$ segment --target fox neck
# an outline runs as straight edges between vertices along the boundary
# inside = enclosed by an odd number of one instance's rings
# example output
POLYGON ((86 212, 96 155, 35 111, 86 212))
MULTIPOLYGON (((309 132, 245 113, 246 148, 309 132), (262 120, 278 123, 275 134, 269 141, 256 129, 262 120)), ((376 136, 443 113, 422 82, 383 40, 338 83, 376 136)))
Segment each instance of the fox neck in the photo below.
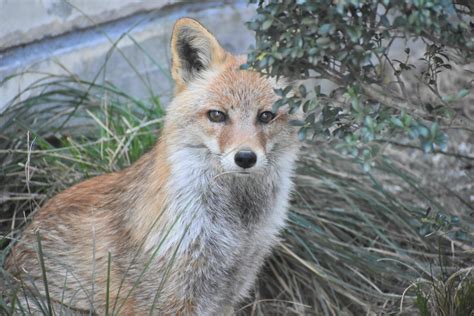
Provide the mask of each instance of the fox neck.
MULTIPOLYGON (((244 176, 219 173, 208 150, 204 148, 172 145, 163 137, 147 159, 153 159, 152 167, 146 178, 141 185, 135 186, 142 189, 141 193, 137 192, 136 196, 141 196, 131 215, 134 223, 133 229, 138 239, 145 242, 144 250, 149 251, 160 245, 161 250, 165 251, 179 244, 180 249, 184 249, 194 241, 204 235, 208 236, 216 229, 220 230, 219 235, 224 238, 227 233, 230 239, 239 232, 252 230, 263 218, 268 218, 270 210, 278 203, 285 204, 289 189, 291 185, 290 181, 281 188, 281 179, 290 177, 290 170, 268 170, 263 174, 244 176), (277 201, 277 195, 282 195, 285 201, 277 201)), ((283 226, 284 214, 276 214, 276 226, 283 226)), ((150 163, 140 163, 139 168, 150 168, 150 163)))

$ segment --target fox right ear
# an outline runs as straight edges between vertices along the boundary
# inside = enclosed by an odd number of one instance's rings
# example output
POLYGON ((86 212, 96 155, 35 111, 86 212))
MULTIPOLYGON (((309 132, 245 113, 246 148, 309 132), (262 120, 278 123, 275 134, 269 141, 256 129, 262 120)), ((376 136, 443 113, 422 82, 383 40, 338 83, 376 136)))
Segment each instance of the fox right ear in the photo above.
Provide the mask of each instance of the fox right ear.
POLYGON ((173 31, 171 44, 172 58, 172 76, 175 82, 177 92, 182 91, 190 81, 197 77, 201 72, 210 68, 214 65, 224 61, 226 53, 212 34, 197 21, 189 18, 183 18, 176 21, 173 31))

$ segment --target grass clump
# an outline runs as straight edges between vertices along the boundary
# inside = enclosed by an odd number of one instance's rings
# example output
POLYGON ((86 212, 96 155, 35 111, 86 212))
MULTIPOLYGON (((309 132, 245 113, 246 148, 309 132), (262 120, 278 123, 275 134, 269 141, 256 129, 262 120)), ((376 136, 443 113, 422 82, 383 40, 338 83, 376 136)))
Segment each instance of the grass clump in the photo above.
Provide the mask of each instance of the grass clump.
POLYGON ((260 284, 259 293, 263 298, 273 298, 302 303, 307 306, 265 302, 260 310, 263 315, 268 312, 267 308, 276 313, 281 310, 282 305, 299 314, 324 314, 329 315, 373 313, 421 313, 420 304, 425 298, 429 305, 430 314, 451 315, 442 312, 446 303, 453 310, 470 304, 469 290, 473 280, 472 269, 472 210, 467 207, 447 213, 451 207, 462 205, 456 198, 447 198, 441 189, 432 184, 431 188, 422 187, 418 176, 401 163, 386 156, 379 159, 374 170, 368 174, 356 167, 356 163, 331 150, 331 144, 322 144, 318 149, 310 148, 303 153, 296 178, 296 192, 290 216, 290 224, 286 230, 283 243, 266 267, 266 272, 260 284), (437 225, 436 218, 454 217, 462 217, 444 226, 437 225), (440 200, 433 198, 431 190, 439 192, 440 200), (426 286, 430 286, 438 291, 427 291, 426 286), (419 288, 424 288, 424 295, 420 294, 419 288), (448 297, 458 297, 448 302, 448 297), (463 274, 463 279, 455 277, 463 274), (445 282, 449 275, 454 276, 445 282), (429 207, 434 208, 427 214, 429 207))
MULTIPOLYGON (((452 185, 457 178, 450 179, 450 171, 459 170, 473 161, 467 156, 454 157, 441 154, 439 159, 449 160, 450 167, 433 174, 430 160, 414 149, 394 147, 387 144, 375 160, 370 172, 363 172, 359 162, 338 153, 331 142, 305 143, 298 166, 289 222, 281 243, 267 263, 255 287, 254 296, 238 310, 236 314, 314 314, 321 315, 399 313, 430 315, 468 315, 472 313, 473 289, 473 208, 465 191, 452 185), (442 181, 437 180, 441 171, 447 176, 442 181)), ((2 239, 0 262, 4 260, 13 240, 17 237, 29 214, 40 207, 47 198, 79 181, 96 175, 121 169, 132 163, 156 142, 164 113, 158 98, 139 100, 111 85, 85 81, 72 76, 47 75, 24 91, 25 97, 19 96, 2 116, 0 146, 2 198, 0 211, 2 239)), ((8 315, 13 311, 7 302, 15 301, 15 297, 2 297, 0 309, 8 315)), ((469 183, 469 174, 467 170, 459 183, 469 183)), ((42 301, 46 314, 49 305, 42 301)))
POLYGON ((16 218, 20 215, 25 216, 43 203, 45 199, 81 180, 97 175, 122 169, 137 159, 154 144, 162 120, 163 112, 158 98, 153 98, 146 103, 133 98, 109 84, 102 85, 93 82, 83 81, 71 76, 46 75, 43 79, 35 83, 22 93, 34 95, 23 99, 19 96, 1 117, 2 135, 0 143, 2 170, 0 174, 3 192, 1 213, 2 217, 1 226, 4 232, 17 229, 16 218), (46 92, 35 94, 46 88, 46 92), (15 220, 10 221, 12 213, 15 220))

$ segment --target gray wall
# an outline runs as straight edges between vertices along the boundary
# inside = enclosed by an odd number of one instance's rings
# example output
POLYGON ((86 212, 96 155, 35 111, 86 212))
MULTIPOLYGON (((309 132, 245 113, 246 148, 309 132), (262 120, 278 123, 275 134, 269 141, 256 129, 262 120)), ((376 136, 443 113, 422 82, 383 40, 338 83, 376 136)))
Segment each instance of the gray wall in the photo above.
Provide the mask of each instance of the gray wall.
POLYGON ((249 6, 245 0, 225 1, 103 0, 0 0, 0 113, 20 91, 47 73, 58 74, 72 73, 81 78, 93 79, 101 69, 108 57, 105 73, 99 76, 99 83, 106 79, 136 97, 147 98, 152 94, 159 95, 166 101, 172 92, 172 84, 169 74, 170 55, 168 50, 173 23, 180 17, 186 16, 198 19, 216 36, 224 47, 235 53, 245 53, 246 49, 254 42, 253 34, 245 28, 244 22, 249 20, 255 11, 255 7, 249 6), (13 74, 22 74, 4 82, 3 80, 13 74), (117 41, 117 47, 110 53, 111 49, 117 41))

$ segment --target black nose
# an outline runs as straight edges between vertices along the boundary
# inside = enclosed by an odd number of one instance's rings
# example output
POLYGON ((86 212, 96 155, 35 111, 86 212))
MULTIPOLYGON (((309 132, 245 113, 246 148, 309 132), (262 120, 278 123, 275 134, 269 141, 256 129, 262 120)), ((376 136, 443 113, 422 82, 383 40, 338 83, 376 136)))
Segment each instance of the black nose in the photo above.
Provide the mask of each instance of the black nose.
POLYGON ((234 160, 237 165, 243 168, 250 168, 256 164, 257 158, 256 154, 252 151, 248 150, 241 150, 235 154, 234 160))

